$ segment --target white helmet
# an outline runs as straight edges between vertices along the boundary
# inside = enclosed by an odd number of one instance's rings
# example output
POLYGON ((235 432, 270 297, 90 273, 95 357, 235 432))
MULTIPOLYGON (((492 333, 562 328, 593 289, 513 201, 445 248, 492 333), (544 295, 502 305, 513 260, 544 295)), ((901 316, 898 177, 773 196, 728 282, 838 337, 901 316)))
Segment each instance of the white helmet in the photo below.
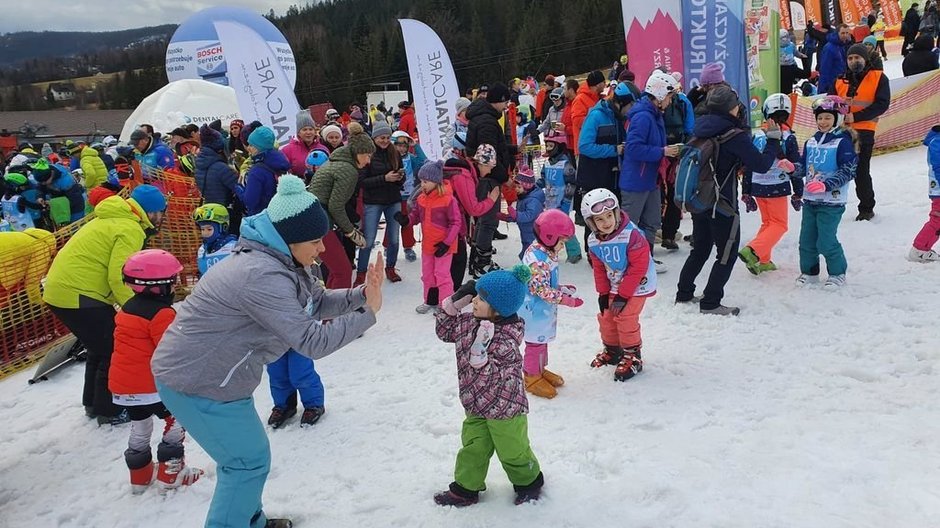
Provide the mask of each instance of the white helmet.
POLYGON ((790 115, 792 114, 792 103, 790 98, 788 95, 781 93, 775 93, 768 96, 764 102, 762 110, 764 118, 767 119, 773 114, 779 111, 783 111, 790 115))
POLYGON ((650 76, 646 83, 645 92, 651 95, 656 99, 660 101, 664 100, 670 93, 677 92, 679 87, 678 83, 674 77, 656 69, 650 76))
POLYGON ((616 195, 606 188, 598 188, 588 192, 583 196, 581 206, 581 214, 586 223, 592 230, 596 230, 592 217, 608 211, 614 211, 618 224, 620 221, 620 211, 619 202, 616 195))

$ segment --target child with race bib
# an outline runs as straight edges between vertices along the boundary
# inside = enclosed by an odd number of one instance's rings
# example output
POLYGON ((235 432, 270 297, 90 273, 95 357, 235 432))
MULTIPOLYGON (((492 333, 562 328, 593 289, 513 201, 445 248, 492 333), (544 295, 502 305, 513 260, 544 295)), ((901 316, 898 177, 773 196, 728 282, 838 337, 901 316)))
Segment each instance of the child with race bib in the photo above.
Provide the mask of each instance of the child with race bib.
POLYGON ((222 204, 208 203, 197 208, 194 212, 193 217, 200 231, 202 242, 197 250, 197 264, 200 277, 204 275, 211 267, 230 255, 239 239, 228 232, 230 218, 228 210, 222 204))

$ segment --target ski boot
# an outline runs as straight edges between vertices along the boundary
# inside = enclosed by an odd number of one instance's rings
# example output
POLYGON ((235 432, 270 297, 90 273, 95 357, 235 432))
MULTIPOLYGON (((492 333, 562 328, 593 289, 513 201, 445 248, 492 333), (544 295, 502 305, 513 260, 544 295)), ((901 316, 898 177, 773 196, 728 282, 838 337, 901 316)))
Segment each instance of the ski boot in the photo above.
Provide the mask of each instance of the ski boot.
POLYGON ((300 426, 303 428, 316 424, 325 412, 325 408, 322 406, 313 406, 315 407, 306 408, 302 414, 300 426))
POLYGON ((518 486, 514 485, 514 489, 516 493, 514 504, 519 505, 539 500, 541 488, 544 484, 544 479, 542 473, 540 472, 536 479, 530 484, 526 486, 518 486))
POLYGON ((195 483, 205 472, 200 469, 186 466, 184 461, 182 444, 169 444, 162 441, 158 446, 157 456, 159 463, 157 479, 163 492, 195 483))
POLYGON ((634 347, 626 349, 616 368, 614 377, 616 381, 625 381, 630 379, 643 370, 640 347, 634 347))
POLYGON ((557 394, 555 387, 541 375, 531 376, 524 374, 525 390, 533 395, 549 399, 554 398, 557 394))
POLYGON ((564 379, 559 375, 550 371, 547 369, 543 369, 542 373, 542 377, 554 387, 560 387, 564 385, 564 379))
POLYGON ((154 480, 155 476, 154 467, 151 450, 149 448, 145 451, 139 451, 127 449, 124 454, 126 463, 130 473, 130 481, 132 494, 137 495, 144 493, 154 480))
POLYGON ((439 505, 444 506, 451 506, 459 508, 469 506, 477 503, 479 499, 479 492, 467 490, 455 482, 450 484, 448 489, 434 495, 434 502, 439 505))
POLYGON ((747 270, 754 275, 759 275, 761 272, 759 258, 750 246, 747 246, 739 251, 738 255, 740 260, 745 263, 747 270))
POLYGON ((297 413, 296 407, 285 407, 287 408, 274 407, 269 417, 267 422, 273 429, 277 429, 281 427, 292 417, 297 413))
POLYGON ((128 413, 126 409, 122 409, 117 415, 111 417, 107 416, 98 415, 96 419, 99 427, 103 425, 119 426, 130 422, 130 418, 128 413))
POLYGON ((618 346, 605 345, 604 349, 600 353, 599 352, 591 363, 591 367, 598 368, 607 365, 617 365, 620 361, 624 353, 624 350, 618 346))

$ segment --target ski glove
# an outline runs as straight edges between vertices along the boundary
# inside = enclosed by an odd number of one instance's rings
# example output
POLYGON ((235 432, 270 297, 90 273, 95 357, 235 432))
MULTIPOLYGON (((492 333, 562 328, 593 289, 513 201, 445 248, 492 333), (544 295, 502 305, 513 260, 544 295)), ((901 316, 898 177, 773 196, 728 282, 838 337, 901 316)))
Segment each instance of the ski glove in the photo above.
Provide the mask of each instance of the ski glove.
POLYGON ((444 300, 442 307, 445 312, 451 316, 455 316, 466 306, 471 302, 476 293, 476 280, 469 280, 462 285, 453 295, 444 300))
POLYGON ((775 140, 779 141, 782 137, 782 132, 777 124, 772 121, 768 121, 768 126, 765 131, 765 135, 768 140, 775 140))
POLYGON ((780 169, 787 173, 793 173, 796 169, 793 163, 786 159, 782 159, 777 162, 776 166, 780 169))
POLYGON ((741 196, 741 200, 745 205, 746 212, 753 212, 759 210, 755 199, 751 196, 746 194, 741 196))
POLYGON ((813 180, 805 185, 805 191, 812 194, 821 193, 826 191, 826 187, 824 182, 817 180, 813 180))
POLYGON ((346 237, 354 243, 357 247, 361 248, 365 247, 366 243, 365 239, 362 233, 358 229, 354 229, 350 232, 345 234, 346 237))
POLYGON ((510 206, 507 209, 507 213, 497 213, 497 218, 501 221, 511 222, 515 222, 517 217, 517 213, 514 207, 510 206))
POLYGON ((615 317, 620 315, 620 314, 625 307, 629 299, 624 298, 619 295, 617 295, 614 300, 610 307, 611 312, 615 317))
POLYGON ((795 211, 799 212, 801 210, 803 203, 802 205, 802 200, 801 196, 793 195, 791 197, 791 205, 794 210, 795 211))
POLYGON ((409 226, 410 222, 409 218, 401 212, 396 212, 393 217, 399 223, 401 227, 405 227, 409 226))
POLYGON ((472 368, 479 369, 486 365, 488 361, 487 349, 495 332, 495 326, 492 321, 483 320, 478 327, 475 338, 470 348, 470 355, 469 362, 472 368))
POLYGON ((602 315, 609 307, 609 294, 606 293, 598 295, 598 299, 599 311, 602 315))
POLYGON ((435 244, 435 248, 434 255, 436 257, 442 257, 448 253, 451 247, 442 241, 435 244))
POLYGON ((561 304, 568 307, 577 308, 583 305, 584 301, 581 299, 572 295, 565 293, 563 293, 560 303, 561 304))

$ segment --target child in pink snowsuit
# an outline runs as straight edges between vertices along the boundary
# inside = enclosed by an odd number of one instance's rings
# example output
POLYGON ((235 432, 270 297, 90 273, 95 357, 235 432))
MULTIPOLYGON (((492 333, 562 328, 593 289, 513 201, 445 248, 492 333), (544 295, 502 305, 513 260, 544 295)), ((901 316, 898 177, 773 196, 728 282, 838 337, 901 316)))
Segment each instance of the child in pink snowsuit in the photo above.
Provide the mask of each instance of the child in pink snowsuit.
POLYGON ((422 223, 422 276, 425 303, 421 305, 426 306, 430 288, 437 288, 439 298, 446 298, 453 294, 454 286, 451 274, 451 262, 456 249, 456 242, 461 230, 462 220, 458 204, 454 197, 449 182, 443 181, 443 161, 424 164, 419 171, 420 189, 414 207, 409 214, 409 224, 422 223))
POLYGON ((940 124, 933 127, 922 143, 928 147, 928 170, 929 188, 928 193, 932 203, 931 210, 928 220, 916 237, 909 253, 909 260, 923 263, 940 261, 940 255, 932 249, 940 237, 940 179, 940 128, 940 124))

